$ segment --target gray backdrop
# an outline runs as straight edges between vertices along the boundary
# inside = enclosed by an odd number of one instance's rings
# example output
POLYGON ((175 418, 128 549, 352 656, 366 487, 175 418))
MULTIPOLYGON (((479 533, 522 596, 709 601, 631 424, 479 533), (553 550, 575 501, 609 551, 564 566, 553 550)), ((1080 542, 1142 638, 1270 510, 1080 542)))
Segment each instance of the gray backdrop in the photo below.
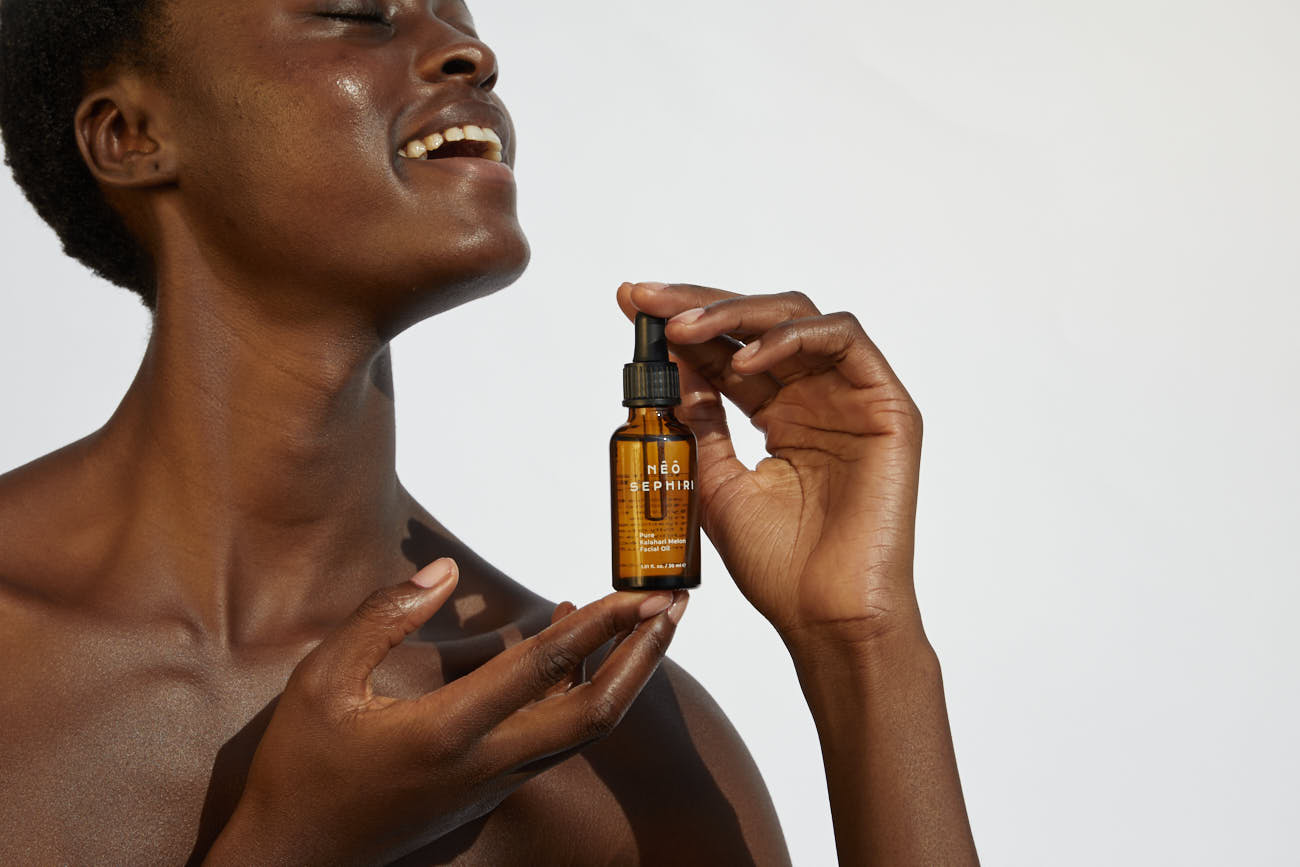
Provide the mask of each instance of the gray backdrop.
MULTIPOLYGON (((400 470, 406 484, 447 524, 502 569, 551 598, 589 602, 608 588, 607 435, 624 419, 618 389, 631 334, 612 298, 621 280, 680 280, 753 293, 801 288, 824 307, 855 311, 921 406, 926 422, 916 578, 929 634, 941 656, 967 803, 985 864, 1280 864, 1295 857, 1297 591, 1300 281, 1300 7, 1290 0, 1107 0, 871 3, 578 0, 556 3, 481 1, 473 7, 481 33, 501 57, 500 90, 518 122, 521 215, 535 255, 517 286, 415 328, 396 342, 400 470), (563 388, 518 386, 539 359, 563 372, 563 388)), ((18 465, 99 426, 125 389, 147 338, 147 315, 136 302, 68 261, 5 175, 0 185, 4 298, 0 302, 0 470, 18 465)), ((703 580, 671 653, 710 689, 747 741, 771 788, 797 865, 831 864, 834 850, 815 733, 781 642, 736 592, 710 548, 703 580)), ((757 432, 737 420, 742 457, 761 455, 757 432)))

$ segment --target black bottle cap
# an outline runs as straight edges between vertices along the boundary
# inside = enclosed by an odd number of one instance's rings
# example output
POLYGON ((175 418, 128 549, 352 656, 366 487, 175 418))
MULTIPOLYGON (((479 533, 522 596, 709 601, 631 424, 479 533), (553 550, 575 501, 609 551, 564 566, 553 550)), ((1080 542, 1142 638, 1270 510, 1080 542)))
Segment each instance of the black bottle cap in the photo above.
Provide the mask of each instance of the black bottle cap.
POLYGON ((625 365, 623 371, 624 396, 623 405, 631 407, 642 406, 674 406, 680 404, 678 369, 676 364, 669 360, 667 342, 664 331, 667 320, 638 312, 635 322, 636 336, 633 361, 625 365))

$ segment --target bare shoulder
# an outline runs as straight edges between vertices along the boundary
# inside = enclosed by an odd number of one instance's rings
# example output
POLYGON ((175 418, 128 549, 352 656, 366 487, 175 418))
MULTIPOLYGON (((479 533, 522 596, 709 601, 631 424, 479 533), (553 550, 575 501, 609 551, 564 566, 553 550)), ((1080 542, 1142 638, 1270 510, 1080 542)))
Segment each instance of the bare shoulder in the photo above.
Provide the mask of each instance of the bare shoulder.
POLYGON ((667 657, 613 734, 582 753, 584 758, 617 799, 633 831, 641 864, 790 864, 788 851, 771 797, 751 754, 725 713, 704 687, 682 667, 667 657))
POLYGON ((779 822, 762 777, 737 732, 708 692, 680 666, 666 658, 612 734, 524 784, 489 814, 441 839, 435 846, 400 862, 400 866, 557 863, 576 865, 673 865, 679 867, 731 865, 788 865, 790 860, 779 822))
POLYGON ((103 550, 106 533, 111 533, 121 517, 99 507, 100 481, 85 459, 88 437, 0 475, 0 587, 16 593, 58 594, 63 579, 83 574, 90 550, 103 550))

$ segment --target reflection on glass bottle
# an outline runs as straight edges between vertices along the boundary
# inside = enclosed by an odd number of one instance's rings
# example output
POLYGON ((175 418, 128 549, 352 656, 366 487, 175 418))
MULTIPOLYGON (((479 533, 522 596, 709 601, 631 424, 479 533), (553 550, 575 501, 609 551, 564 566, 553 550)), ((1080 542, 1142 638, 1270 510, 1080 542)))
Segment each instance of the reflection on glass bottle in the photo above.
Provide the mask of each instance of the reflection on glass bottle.
MULTIPOLYGON (((645 491, 645 501, 644 508, 646 518, 652 521, 662 521, 667 515, 667 489, 661 486, 657 493, 650 491, 645 491)), ((640 443, 645 454, 644 458, 646 466, 657 466, 661 464, 663 455, 660 441, 655 439, 647 440, 642 439, 640 443)), ((662 434, 662 424, 659 424, 660 432, 662 434)))

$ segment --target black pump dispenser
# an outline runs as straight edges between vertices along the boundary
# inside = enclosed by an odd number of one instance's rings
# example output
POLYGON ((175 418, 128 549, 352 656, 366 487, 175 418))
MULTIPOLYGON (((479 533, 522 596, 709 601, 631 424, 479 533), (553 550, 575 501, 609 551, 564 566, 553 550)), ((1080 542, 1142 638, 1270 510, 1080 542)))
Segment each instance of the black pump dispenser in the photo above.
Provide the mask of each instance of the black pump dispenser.
POLYGON ((665 319, 638 312, 635 322, 636 337, 633 361, 625 365, 623 371, 624 398, 623 405, 628 407, 661 406, 674 406, 680 404, 678 367, 669 360, 667 342, 664 331, 666 323, 665 319))

